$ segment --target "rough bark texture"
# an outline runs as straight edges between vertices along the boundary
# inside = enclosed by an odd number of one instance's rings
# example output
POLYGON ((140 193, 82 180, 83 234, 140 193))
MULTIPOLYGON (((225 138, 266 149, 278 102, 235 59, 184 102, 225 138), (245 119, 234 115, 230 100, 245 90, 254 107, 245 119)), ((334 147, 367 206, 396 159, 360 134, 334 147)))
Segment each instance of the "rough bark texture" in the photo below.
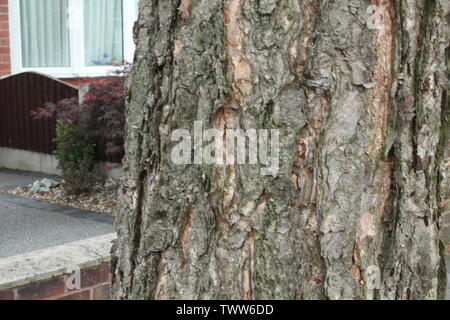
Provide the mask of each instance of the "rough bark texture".
POLYGON ((125 170, 121 192, 123 205, 117 220, 118 239, 113 260, 113 295, 120 299, 436 299, 445 293, 445 264, 439 237, 440 169, 448 135, 449 104, 447 91, 446 56, 449 52, 448 24, 450 17, 448 0, 334 0, 141 0, 139 20, 135 29, 137 48, 129 91, 125 170), (179 128, 193 129, 195 119, 216 128, 280 129, 280 171, 277 177, 261 176, 259 165, 218 166, 200 165, 175 165, 171 160, 171 133, 179 128), (383 29, 371 30, 367 26, 369 5, 379 6, 383 29), (373 291, 369 279, 375 267, 381 269, 381 285, 373 291))

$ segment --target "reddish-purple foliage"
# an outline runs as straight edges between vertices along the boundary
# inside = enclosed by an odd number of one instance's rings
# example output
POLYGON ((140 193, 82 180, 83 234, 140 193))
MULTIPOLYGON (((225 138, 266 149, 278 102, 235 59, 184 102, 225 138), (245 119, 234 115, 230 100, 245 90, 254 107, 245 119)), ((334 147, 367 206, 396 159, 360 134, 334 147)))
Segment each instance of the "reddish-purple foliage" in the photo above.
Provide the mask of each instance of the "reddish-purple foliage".
POLYGON ((102 79, 95 83, 89 85, 88 91, 83 98, 83 102, 79 103, 78 98, 65 99, 55 103, 48 103, 32 112, 32 117, 35 119, 54 117, 65 124, 74 125, 83 128, 90 139, 95 142, 102 138, 105 143, 105 152, 109 154, 119 154, 123 152, 123 145, 125 121, 125 76, 110 76, 102 79))
POLYGON ((35 111, 31 111, 32 116, 34 119, 49 118, 55 117, 59 120, 67 124, 77 125, 83 117, 82 113, 86 111, 78 101, 78 98, 74 97, 75 98, 70 98, 64 99, 56 103, 46 103, 43 108, 42 106, 35 111))

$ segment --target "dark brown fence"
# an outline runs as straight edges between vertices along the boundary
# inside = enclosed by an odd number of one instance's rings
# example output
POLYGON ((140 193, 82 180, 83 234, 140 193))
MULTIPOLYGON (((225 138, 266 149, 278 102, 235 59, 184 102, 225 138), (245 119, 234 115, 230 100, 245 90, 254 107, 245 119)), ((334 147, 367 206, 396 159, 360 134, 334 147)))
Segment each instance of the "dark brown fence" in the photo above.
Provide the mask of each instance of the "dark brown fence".
MULTIPOLYGON (((8 77, 0 80, 0 147, 32 151, 47 154, 51 154, 55 148, 55 144, 52 141, 55 135, 56 119, 47 119, 33 120, 31 117, 31 111, 43 106, 46 102, 57 102, 64 99, 78 96, 78 89, 72 86, 38 73, 28 72, 8 77)), ((100 160, 113 162, 120 162, 122 155, 113 155, 105 154, 104 145, 101 140, 98 144, 98 152, 100 160)))
POLYGON ((55 119, 49 119, 33 120, 31 117, 31 111, 43 106, 47 102, 56 102, 66 98, 78 97, 78 89, 37 73, 23 73, 0 80, 0 146, 16 149, 33 151, 37 152, 51 154, 55 147, 52 141, 55 133, 55 119))

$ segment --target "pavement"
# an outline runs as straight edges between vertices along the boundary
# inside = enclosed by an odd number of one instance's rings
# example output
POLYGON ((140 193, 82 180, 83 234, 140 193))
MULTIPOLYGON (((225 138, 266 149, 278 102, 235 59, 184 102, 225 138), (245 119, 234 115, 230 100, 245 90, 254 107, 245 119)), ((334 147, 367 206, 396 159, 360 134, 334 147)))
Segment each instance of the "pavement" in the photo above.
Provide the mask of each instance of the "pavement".
POLYGON ((30 184, 37 180, 47 178, 59 181, 59 177, 57 176, 39 173, 7 169, 0 168, 0 189, 6 189, 14 187, 29 185, 30 184))
MULTIPOLYGON (((0 194, 0 259, 65 244, 100 236, 115 232, 113 216, 54 205, 8 195, 0 194)), ((37 180, 45 178, 58 179, 54 176, 6 169, 0 169, 0 189, 9 188, 15 186, 26 186, 37 180)))

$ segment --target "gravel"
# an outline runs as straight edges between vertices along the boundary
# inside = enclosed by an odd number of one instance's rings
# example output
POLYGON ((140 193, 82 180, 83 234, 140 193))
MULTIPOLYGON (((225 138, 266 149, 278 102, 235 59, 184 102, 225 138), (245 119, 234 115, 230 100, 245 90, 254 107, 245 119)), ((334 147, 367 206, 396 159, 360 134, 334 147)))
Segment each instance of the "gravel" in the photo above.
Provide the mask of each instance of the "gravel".
POLYGON ((115 216, 118 209, 118 192, 119 186, 117 181, 113 179, 109 179, 105 184, 96 188, 91 192, 78 195, 70 195, 65 192, 62 186, 57 186, 51 189, 47 192, 31 192, 29 187, 20 187, 4 190, 0 190, 1 193, 22 197, 27 199, 49 203, 57 205, 108 214, 115 216))

